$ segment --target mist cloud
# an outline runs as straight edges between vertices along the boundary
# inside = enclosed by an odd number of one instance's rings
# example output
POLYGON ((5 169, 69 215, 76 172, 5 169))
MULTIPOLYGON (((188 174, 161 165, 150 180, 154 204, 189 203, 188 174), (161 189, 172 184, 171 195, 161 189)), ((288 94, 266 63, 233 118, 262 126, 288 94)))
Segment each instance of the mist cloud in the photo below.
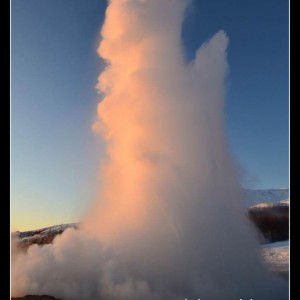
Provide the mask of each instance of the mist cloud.
POLYGON ((226 55, 228 40, 226 33, 221 30, 199 48, 193 61, 188 63, 184 62, 181 38, 181 31, 186 1, 176 0, 111 0, 108 6, 98 53, 107 63, 106 69, 101 73, 97 87, 103 98, 98 105, 98 120, 93 127, 101 133, 107 144, 107 159, 102 167, 101 190, 99 197, 82 222, 82 228, 77 231, 69 229, 55 239, 53 245, 31 246, 26 254, 12 255, 12 291, 14 296, 29 294, 49 294, 63 299, 148 300, 175 300, 180 299, 227 300, 232 299, 279 300, 288 299, 287 284, 267 272, 260 262, 258 255, 258 245, 242 204, 244 195, 240 187, 238 175, 230 153, 224 127, 224 115, 225 81, 228 70, 226 55))

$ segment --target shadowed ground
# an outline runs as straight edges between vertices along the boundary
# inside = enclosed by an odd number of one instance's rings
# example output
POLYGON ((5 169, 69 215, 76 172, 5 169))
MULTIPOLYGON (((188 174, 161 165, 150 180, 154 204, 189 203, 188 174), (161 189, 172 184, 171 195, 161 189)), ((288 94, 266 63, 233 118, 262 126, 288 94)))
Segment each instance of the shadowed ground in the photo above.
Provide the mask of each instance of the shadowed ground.
POLYGON ((62 299, 55 298, 51 296, 45 295, 38 296, 36 295, 27 295, 23 297, 11 298, 11 300, 60 300, 62 299))

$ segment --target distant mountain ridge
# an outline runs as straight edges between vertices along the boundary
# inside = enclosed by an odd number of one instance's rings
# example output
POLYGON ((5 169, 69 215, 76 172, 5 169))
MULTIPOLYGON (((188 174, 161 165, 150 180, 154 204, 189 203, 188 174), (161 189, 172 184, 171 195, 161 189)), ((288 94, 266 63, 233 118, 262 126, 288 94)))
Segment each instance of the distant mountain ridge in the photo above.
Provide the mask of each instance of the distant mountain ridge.
POLYGON ((249 207, 262 203, 272 203, 283 202, 284 199, 287 204, 289 201, 289 189, 287 188, 281 188, 279 189, 266 189, 256 190, 246 189, 246 195, 245 204, 249 207))
POLYGON ((11 233, 11 237, 18 242, 18 246, 21 248, 26 248, 33 244, 37 244, 40 245, 52 243, 52 242, 56 236, 63 233, 66 229, 71 228, 78 229, 79 223, 71 223, 67 224, 64 224, 47 227, 35 230, 27 231, 22 232, 18 231, 11 233))

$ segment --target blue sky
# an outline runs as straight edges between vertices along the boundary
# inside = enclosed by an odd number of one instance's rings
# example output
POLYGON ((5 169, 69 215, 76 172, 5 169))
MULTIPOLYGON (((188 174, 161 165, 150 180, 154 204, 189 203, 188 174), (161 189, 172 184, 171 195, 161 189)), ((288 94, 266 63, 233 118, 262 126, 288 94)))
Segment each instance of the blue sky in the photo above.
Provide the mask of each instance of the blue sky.
MULTIPOLYGON (((104 15, 106 4, 105 0, 12 0, 12 117, 11 144, 12 148, 11 205, 12 228, 22 230, 66 222, 77 221, 95 196, 97 189, 99 164, 104 152, 104 146, 90 129, 96 114, 98 96, 94 88, 103 65, 96 53, 100 30, 104 15)), ((197 0, 192 3, 187 11, 182 33, 182 37, 187 61, 193 57, 194 51, 217 31, 224 28, 230 39, 228 54, 230 70, 226 103, 227 128, 233 152, 245 170, 245 186, 252 188, 288 187, 288 0, 266 0, 238 1, 230 0, 197 0)))

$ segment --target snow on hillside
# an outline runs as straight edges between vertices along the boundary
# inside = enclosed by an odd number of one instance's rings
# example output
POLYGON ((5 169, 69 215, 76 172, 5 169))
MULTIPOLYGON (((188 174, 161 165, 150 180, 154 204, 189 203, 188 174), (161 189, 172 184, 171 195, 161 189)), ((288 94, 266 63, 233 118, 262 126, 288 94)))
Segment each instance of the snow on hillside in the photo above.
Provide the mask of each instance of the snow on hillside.
POLYGON ((79 224, 77 223, 70 223, 68 224, 63 224, 44 228, 35 230, 20 232, 19 231, 11 233, 11 237, 14 239, 18 240, 19 245, 26 245, 28 246, 32 244, 44 244, 51 243, 56 235, 60 234, 68 228, 73 228, 77 229, 79 224))
POLYGON ((289 241, 284 241, 282 242, 278 242, 274 243, 266 244, 261 247, 262 248, 261 253, 262 259, 268 266, 272 271, 279 272, 283 272, 288 273, 289 271, 289 241))
POLYGON ((288 199, 279 201, 281 203, 289 206, 290 201, 288 200, 290 199, 288 199))
POLYGON ((289 207, 289 200, 285 200, 277 202, 270 203, 272 202, 265 202, 254 205, 250 207, 251 209, 255 208, 256 209, 268 208, 281 207, 289 207))
POLYGON ((13 234, 15 237, 19 237, 20 239, 28 237, 30 237, 38 235, 42 236, 46 236, 50 234, 54 234, 60 232, 61 232, 68 228, 76 228, 78 224, 79 223, 70 223, 68 224, 64 224, 47 227, 40 229, 28 231, 20 232, 18 231, 13 233, 13 234))
POLYGON ((246 192, 246 205, 249 207, 256 205, 260 203, 279 203, 277 202, 285 203, 289 203, 289 189, 287 188, 284 188, 280 189, 276 189, 256 190, 251 190, 247 189, 246 192))

